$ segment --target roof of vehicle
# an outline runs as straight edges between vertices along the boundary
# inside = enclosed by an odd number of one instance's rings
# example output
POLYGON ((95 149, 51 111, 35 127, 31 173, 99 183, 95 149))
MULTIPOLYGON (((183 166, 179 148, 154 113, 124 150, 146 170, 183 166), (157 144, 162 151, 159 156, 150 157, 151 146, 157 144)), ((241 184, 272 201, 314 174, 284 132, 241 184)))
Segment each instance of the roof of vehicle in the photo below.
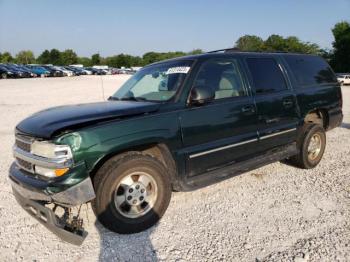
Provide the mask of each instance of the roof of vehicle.
POLYGON ((211 51, 204 53, 201 54, 184 56, 168 59, 153 63, 150 65, 154 65, 159 63, 175 61, 186 60, 204 59, 212 57, 219 57, 231 55, 246 56, 258 56, 285 55, 291 55, 316 56, 312 54, 295 53, 289 52, 276 51, 272 52, 259 52, 243 51, 233 48, 229 48, 227 49, 223 49, 211 51))

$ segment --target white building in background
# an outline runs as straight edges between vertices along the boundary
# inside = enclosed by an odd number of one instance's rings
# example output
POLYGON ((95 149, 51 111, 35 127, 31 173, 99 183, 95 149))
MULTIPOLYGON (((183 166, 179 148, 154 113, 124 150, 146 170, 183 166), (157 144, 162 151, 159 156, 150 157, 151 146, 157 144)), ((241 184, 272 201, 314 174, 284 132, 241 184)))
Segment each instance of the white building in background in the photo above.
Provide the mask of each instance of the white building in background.
POLYGON ((98 69, 108 69, 109 68, 108 65, 94 65, 93 68, 98 69))
POLYGON ((74 64, 72 65, 68 65, 70 66, 80 68, 84 67, 83 66, 82 64, 74 64))

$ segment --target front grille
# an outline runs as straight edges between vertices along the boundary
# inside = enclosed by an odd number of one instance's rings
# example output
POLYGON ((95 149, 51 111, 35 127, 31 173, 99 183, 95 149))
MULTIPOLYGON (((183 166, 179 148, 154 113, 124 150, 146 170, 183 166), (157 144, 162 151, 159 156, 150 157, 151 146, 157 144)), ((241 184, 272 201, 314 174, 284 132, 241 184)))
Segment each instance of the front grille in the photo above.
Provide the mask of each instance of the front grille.
POLYGON ((28 143, 18 139, 16 139, 15 143, 18 148, 26 152, 30 152, 31 148, 31 146, 30 142, 28 143))
POLYGON ((29 162, 24 160, 17 157, 16 159, 17 163, 19 166, 19 167, 24 169, 28 171, 33 171, 33 165, 29 162))

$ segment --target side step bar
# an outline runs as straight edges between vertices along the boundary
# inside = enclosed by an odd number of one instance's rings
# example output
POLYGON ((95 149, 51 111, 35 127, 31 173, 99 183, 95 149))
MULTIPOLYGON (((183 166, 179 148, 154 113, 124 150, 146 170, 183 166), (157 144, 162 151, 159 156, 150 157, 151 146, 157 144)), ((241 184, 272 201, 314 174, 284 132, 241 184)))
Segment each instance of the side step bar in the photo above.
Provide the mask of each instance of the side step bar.
POLYGON ((184 190, 189 191, 204 187, 216 182, 219 182, 223 180, 258 168, 271 163, 282 160, 297 154, 297 147, 295 141, 294 143, 284 146, 273 149, 262 155, 257 156, 245 161, 237 163, 210 171, 206 173, 192 177, 188 178, 183 186, 184 190))

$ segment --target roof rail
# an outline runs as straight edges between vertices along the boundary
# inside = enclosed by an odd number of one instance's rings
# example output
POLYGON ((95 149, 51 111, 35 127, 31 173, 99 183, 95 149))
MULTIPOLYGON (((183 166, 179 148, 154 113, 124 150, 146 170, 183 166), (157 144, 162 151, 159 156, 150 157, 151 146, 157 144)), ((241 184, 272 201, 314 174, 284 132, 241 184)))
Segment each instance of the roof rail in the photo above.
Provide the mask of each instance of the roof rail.
POLYGON ((223 52, 242 52, 240 49, 235 47, 231 47, 231 48, 220 49, 206 52, 206 53, 210 53, 223 52))
POLYGON ((216 50, 205 52, 207 53, 211 53, 222 52, 226 53, 235 52, 244 52, 242 53, 246 52, 261 53, 291 53, 287 51, 278 51, 280 50, 271 51, 265 50, 267 51, 252 51, 240 50, 239 48, 233 47, 232 48, 228 48, 216 50))

